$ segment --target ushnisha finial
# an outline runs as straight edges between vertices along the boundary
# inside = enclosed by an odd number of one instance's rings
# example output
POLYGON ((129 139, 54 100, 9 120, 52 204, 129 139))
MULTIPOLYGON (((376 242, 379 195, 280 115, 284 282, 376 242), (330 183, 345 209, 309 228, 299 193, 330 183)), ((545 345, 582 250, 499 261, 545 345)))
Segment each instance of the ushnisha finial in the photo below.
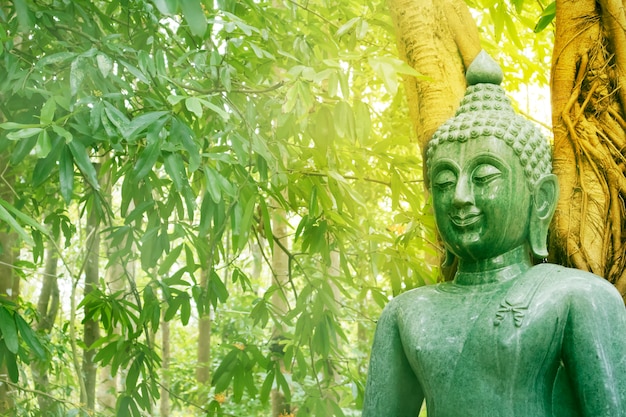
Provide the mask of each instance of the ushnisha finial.
POLYGON ((466 72, 466 77, 467 85, 469 86, 481 83, 500 85, 503 79, 503 74, 501 68, 493 58, 482 49, 480 52, 471 63, 466 72))

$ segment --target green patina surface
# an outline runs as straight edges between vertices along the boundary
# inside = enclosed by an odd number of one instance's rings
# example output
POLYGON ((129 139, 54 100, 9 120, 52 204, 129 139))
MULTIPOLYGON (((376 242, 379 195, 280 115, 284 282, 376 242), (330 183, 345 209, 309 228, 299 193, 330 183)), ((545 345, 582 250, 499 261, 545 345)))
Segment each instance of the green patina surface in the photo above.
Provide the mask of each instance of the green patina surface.
POLYGON ((458 270, 453 281, 416 289, 398 296, 388 304, 379 320, 371 354, 363 417, 416 417, 425 400, 429 417, 476 416, 518 416, 547 417, 584 416, 626 416, 626 310, 619 294, 612 285, 595 275, 546 263, 533 266, 532 257, 541 258, 547 256, 546 237, 558 196, 558 183, 551 171, 550 150, 546 140, 532 124, 515 113, 500 86, 502 75, 496 63, 482 52, 467 71, 468 89, 456 115, 435 133, 427 151, 427 165, 437 226, 445 246, 448 262, 458 258, 458 270))

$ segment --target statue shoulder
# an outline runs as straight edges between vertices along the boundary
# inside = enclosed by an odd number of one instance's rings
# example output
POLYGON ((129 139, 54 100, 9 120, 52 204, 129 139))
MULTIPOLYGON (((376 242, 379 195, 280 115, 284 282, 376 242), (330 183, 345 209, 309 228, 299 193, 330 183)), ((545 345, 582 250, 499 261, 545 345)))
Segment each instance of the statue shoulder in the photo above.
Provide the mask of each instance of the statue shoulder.
POLYGON ((537 275, 541 275, 547 277, 544 281, 544 288, 558 291, 572 296, 576 299, 583 296, 585 300, 605 298, 621 300, 621 296, 615 287, 605 279, 599 276, 589 272, 553 264, 546 263, 538 265, 533 268, 537 275))
POLYGON ((383 314, 395 316, 398 310, 411 306, 415 306, 427 302, 432 299, 437 291, 436 288, 438 284, 428 285, 415 288, 402 293, 396 296, 389 301, 383 310, 383 314))

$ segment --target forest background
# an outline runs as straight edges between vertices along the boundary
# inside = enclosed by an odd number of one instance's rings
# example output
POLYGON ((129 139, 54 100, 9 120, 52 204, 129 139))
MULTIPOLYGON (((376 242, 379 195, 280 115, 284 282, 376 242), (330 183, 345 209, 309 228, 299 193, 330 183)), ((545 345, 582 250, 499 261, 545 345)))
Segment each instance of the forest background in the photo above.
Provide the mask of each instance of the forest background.
MULTIPOLYGON (((429 81, 398 58, 395 32, 386 2, 375 0, 285 0, 281 1, 227 0, 12 0, 0 7, 0 415, 21 416, 266 416, 359 416, 369 349, 377 317, 390 298, 408 289, 438 281, 440 252, 422 176, 421 155, 407 108, 402 80, 411 77, 429 81)), ((520 98, 519 111, 548 119, 537 96, 548 84, 553 38, 554 2, 467 0, 480 31, 482 46, 503 66, 505 89, 520 98)))

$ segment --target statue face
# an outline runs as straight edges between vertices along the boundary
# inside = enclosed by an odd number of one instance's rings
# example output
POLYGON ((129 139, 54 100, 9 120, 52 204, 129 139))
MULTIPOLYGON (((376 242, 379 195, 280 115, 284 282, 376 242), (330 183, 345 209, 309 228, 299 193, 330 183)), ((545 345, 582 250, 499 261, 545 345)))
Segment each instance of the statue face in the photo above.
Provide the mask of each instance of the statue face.
POLYGON ((531 194, 527 184, 523 169, 514 151, 501 140, 496 138, 483 137, 461 142, 448 142, 440 144, 436 149, 430 160, 431 170, 431 188, 436 221, 438 229, 447 249, 462 260, 481 260, 495 257, 524 244, 528 238, 531 202, 531 194))

